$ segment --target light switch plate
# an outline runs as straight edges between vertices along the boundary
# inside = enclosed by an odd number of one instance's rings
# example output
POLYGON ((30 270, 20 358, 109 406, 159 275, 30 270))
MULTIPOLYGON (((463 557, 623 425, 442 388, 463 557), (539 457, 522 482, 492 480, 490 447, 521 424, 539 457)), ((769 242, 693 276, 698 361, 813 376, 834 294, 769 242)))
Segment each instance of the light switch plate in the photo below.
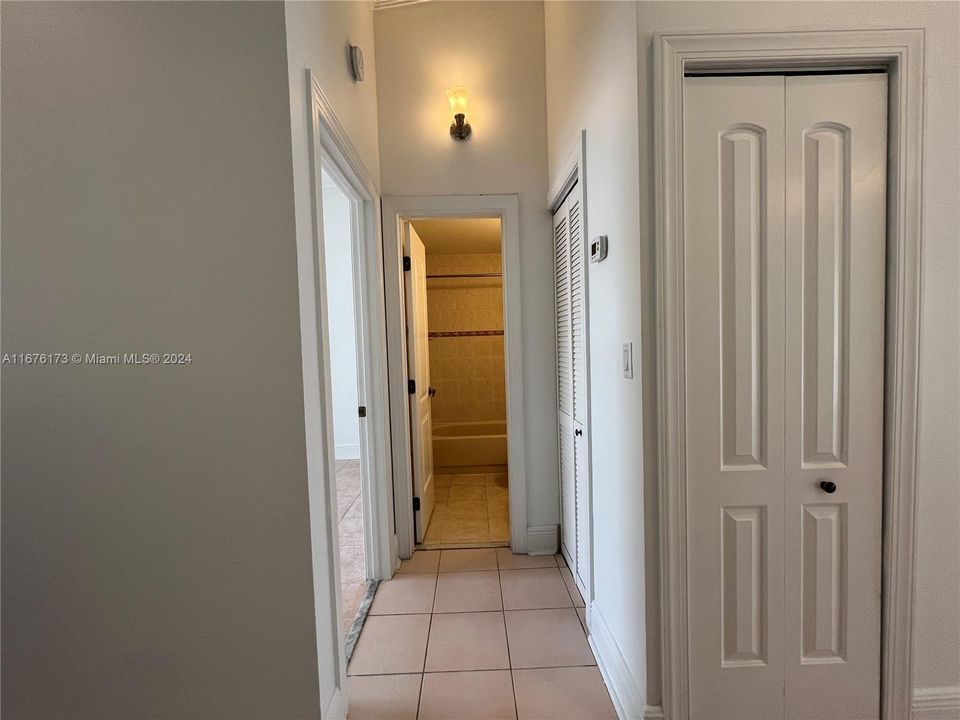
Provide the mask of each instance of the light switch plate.
POLYGON ((632 342, 623 343, 622 360, 622 365, 623 377, 626 379, 633 379, 633 349, 632 342))

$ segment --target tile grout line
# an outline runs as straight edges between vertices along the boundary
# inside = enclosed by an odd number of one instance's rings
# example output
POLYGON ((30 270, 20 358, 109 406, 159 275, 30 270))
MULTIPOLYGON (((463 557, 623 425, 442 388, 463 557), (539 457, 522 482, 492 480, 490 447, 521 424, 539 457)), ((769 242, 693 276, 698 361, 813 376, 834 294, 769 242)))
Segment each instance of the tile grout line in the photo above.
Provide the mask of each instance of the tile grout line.
POLYGON ((451 670, 442 670, 430 671, 425 673, 411 672, 378 673, 358 674, 352 675, 349 677, 393 677, 407 675, 419 675, 432 674, 430 675, 465 673, 490 672, 499 672, 517 670, 549 670, 579 668, 594 668, 599 667, 595 664, 578 664, 574 665, 538 666, 534 667, 510 668, 465 669, 451 670))
MULTIPOLYGON (((420 692, 418 697, 417 712, 417 718, 419 718, 421 704, 422 704, 427 657, 430 645, 430 638, 432 627, 433 612, 431 610, 428 626, 428 633, 424 651, 424 655, 422 669, 420 676, 420 692)), ((437 587, 439 579, 439 570, 436 575, 436 579, 434 585, 434 596, 431 608, 435 606, 437 587)))
POLYGON ((512 656, 509 637, 506 626, 505 615, 506 611, 502 585, 502 572, 499 568, 499 555, 497 555, 498 573, 498 584, 500 588, 501 602, 501 613, 504 629, 504 635, 508 658, 508 666, 510 675, 512 695, 513 695, 515 718, 519 718, 519 710, 517 702, 514 674, 514 670, 512 662, 512 656))

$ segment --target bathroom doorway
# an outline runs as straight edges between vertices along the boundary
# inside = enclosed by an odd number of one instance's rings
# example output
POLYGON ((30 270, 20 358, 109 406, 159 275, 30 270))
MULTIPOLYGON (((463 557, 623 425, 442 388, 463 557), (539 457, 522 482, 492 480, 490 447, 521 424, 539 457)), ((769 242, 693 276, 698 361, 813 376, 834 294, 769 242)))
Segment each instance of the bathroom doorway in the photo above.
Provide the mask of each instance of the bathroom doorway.
POLYGON ((501 219, 497 218, 423 218, 409 222, 406 229, 404 287, 407 310, 411 428, 415 518, 416 539, 425 547, 510 545, 510 523, 501 219))
MULTIPOLYGON (((548 554, 556 551, 557 525, 528 526, 526 495, 523 372, 524 337, 521 302, 519 201, 516 195, 469 195, 382 197, 388 365, 391 394, 391 435, 393 442, 393 479, 397 548, 400 558, 409 558, 419 542, 426 541, 437 499, 437 476, 433 473, 435 449, 439 452, 440 484, 477 487, 483 475, 483 500, 465 500, 470 491, 453 492, 454 501, 484 503, 489 535, 491 510, 487 502, 487 475, 497 475, 504 457, 467 460, 460 445, 458 465, 450 464, 442 438, 453 435, 455 440, 484 437, 483 443, 502 442, 502 432, 480 423, 506 423, 506 478, 499 478, 500 485, 506 484, 506 508, 494 508, 495 526, 508 525, 508 540, 496 540, 516 553, 548 554), (458 402, 455 390, 445 392, 430 381, 430 353, 445 356, 438 343, 482 341, 483 335, 429 338, 430 333, 484 330, 503 334, 490 336, 502 343, 503 390, 504 415, 489 422, 469 417, 471 433, 451 413, 466 408, 443 405, 445 401, 458 402), (441 222, 487 220, 487 228, 499 226, 498 245, 490 243, 478 249, 500 254, 500 266, 489 265, 492 278, 426 278, 429 247, 430 275, 467 273, 440 273, 436 258, 446 255, 484 255, 469 245, 469 234, 459 234, 459 243, 446 252, 439 252, 429 226, 441 222), (451 285, 468 280, 487 282, 487 293, 500 293, 499 327, 439 325, 440 319, 431 320, 427 286, 451 285), (408 306, 407 291, 417 274, 424 311, 418 315, 408 306), (440 403, 439 446, 434 447, 433 406, 440 403), (413 236, 422 248, 422 263, 409 255, 413 236), (416 439, 421 427, 431 435, 427 444, 416 439), (429 472, 416 471, 415 462, 422 466, 427 460, 429 472), (425 244, 415 225, 427 236, 425 244), (425 410, 430 422, 423 423, 425 410), (428 395, 431 386, 438 392, 428 395)), ((452 539, 467 533, 454 531, 452 518, 470 509, 461 506, 448 513, 451 493, 447 492, 435 529, 429 538, 432 545, 439 530, 441 534, 438 545, 462 546, 496 544, 493 540, 452 539), (447 540, 442 540, 444 524, 448 527, 447 540)), ((481 372, 475 364, 465 363, 465 372, 481 372)), ((496 501, 497 490, 488 494, 496 501)), ((440 367, 441 381, 446 370, 440 367)))

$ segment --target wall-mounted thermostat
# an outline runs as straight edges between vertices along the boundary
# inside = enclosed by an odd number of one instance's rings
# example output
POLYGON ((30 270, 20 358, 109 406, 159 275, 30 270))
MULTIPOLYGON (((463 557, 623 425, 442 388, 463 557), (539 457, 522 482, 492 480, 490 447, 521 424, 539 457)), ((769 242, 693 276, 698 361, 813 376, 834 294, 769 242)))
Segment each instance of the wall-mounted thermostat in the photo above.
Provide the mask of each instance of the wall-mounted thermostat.
POLYGON ((599 262, 606 258, 608 253, 608 238, 604 234, 593 239, 590 244, 590 262, 595 263, 599 262))
POLYGON ((355 82, 361 82, 364 78, 364 73, 363 54, 361 48, 354 45, 350 45, 350 55, 351 71, 355 82))

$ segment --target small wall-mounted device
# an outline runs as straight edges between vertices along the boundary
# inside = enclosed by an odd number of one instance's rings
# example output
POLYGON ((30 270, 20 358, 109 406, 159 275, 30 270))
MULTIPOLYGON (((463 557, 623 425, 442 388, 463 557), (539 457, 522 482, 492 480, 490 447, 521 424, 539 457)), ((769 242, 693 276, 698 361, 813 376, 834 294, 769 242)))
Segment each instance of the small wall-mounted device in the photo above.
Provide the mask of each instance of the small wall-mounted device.
POLYGON ((350 45, 350 60, 352 76, 355 82, 361 82, 364 78, 364 69, 363 54, 360 46, 350 45))
POLYGON ((608 253, 608 238, 604 234, 593 239, 590 244, 590 262, 595 263, 599 262, 606 258, 608 253))
POLYGON ((625 379, 633 379, 633 351, 632 342, 623 344, 622 372, 625 379))

